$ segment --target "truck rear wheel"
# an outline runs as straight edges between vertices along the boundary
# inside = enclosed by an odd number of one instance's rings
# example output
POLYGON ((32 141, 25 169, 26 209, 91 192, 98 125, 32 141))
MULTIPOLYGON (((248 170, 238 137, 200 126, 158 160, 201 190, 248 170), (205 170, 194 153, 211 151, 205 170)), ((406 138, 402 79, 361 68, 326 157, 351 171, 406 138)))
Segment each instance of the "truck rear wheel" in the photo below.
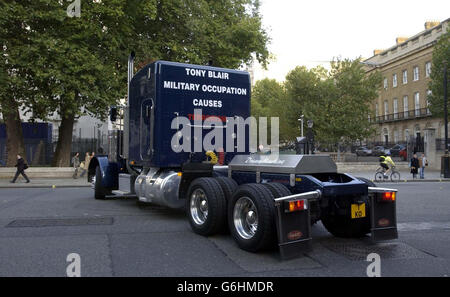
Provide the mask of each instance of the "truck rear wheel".
POLYGON ((267 249, 275 246, 276 235, 275 224, 275 217, 274 196, 263 184, 245 184, 239 186, 228 205, 228 221, 230 232, 232 236, 240 248, 250 252, 254 252, 267 249))
POLYGON ((280 183, 264 183, 263 185, 267 187, 274 197, 274 198, 278 198, 292 195, 292 194, 288 188, 282 184, 280 183))
POLYGON ((94 191, 94 195, 95 199, 104 200, 107 191, 106 190, 102 185, 102 177, 101 173, 100 168, 98 165, 95 170, 95 176, 94 191))
POLYGON ((227 202, 231 200, 232 197, 238 186, 238 184, 232 179, 228 177, 226 177, 220 176, 222 177, 217 177, 215 178, 219 183, 225 196, 227 202))
MULTIPOLYGON (((370 206, 367 197, 363 200, 366 206, 366 217, 360 218, 352 219, 350 213, 346 214, 347 215, 332 213, 324 214, 321 219, 324 226, 331 234, 337 237, 350 238, 358 238, 363 236, 370 232, 370 206)), ((350 204, 344 204, 339 207, 351 208, 350 204)), ((371 181, 365 182, 370 186, 371 181)))
POLYGON ((226 222, 226 199, 219 182, 215 178, 205 177, 194 179, 189 188, 186 203, 186 208, 190 225, 195 233, 205 236, 213 235, 223 230, 226 222))

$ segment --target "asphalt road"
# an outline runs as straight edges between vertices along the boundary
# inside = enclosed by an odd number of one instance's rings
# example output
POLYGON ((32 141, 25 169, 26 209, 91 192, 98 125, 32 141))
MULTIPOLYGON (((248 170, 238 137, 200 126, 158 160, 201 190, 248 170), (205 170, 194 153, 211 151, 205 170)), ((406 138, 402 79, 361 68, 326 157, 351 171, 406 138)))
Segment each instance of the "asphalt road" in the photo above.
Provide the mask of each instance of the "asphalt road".
POLYGON ((67 256, 76 252, 80 257, 81 276, 365 276, 369 262, 365 261, 368 254, 374 252, 381 255, 381 276, 450 276, 450 183, 430 183, 383 184, 399 188, 398 205, 399 239, 387 243, 372 245, 368 239, 348 240, 333 238, 320 223, 313 226, 313 250, 302 258, 281 262, 277 252, 251 254, 238 249, 229 235, 221 235, 207 238, 196 235, 192 232, 183 212, 152 206, 139 207, 135 200, 117 199, 105 201, 94 201, 92 190, 87 188, 25 189, 0 189, 0 276, 65 276, 68 265, 67 256))

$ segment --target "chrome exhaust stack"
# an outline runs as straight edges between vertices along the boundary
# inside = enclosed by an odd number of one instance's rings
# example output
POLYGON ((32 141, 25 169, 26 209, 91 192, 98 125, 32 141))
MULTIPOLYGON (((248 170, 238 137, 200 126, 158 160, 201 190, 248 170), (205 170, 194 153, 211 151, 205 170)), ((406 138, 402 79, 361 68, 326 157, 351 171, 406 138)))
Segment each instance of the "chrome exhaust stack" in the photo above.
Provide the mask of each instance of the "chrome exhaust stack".
POLYGON ((130 84, 132 79, 134 75, 134 65, 135 53, 131 52, 128 58, 128 66, 127 87, 127 98, 126 105, 124 109, 124 128, 123 137, 123 157, 128 160, 129 154, 129 108, 130 88, 130 84))

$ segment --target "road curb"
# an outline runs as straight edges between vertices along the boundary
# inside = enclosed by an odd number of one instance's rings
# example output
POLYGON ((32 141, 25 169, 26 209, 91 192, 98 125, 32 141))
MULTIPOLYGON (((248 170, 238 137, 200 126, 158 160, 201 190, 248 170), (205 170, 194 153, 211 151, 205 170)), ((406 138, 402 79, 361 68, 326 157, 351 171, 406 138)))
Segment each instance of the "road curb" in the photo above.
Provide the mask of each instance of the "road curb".
POLYGON ((84 188, 91 187, 91 185, 47 185, 26 185, 14 186, 4 185, 0 185, 0 189, 12 189, 16 188, 17 189, 36 188, 51 188, 49 189, 58 188, 84 188))
POLYGON ((419 180, 401 180, 397 182, 388 181, 384 182, 377 182, 374 180, 370 180, 373 182, 378 184, 391 183, 414 183, 439 182, 450 182, 450 179, 446 179, 442 178, 444 179, 429 179, 419 180))

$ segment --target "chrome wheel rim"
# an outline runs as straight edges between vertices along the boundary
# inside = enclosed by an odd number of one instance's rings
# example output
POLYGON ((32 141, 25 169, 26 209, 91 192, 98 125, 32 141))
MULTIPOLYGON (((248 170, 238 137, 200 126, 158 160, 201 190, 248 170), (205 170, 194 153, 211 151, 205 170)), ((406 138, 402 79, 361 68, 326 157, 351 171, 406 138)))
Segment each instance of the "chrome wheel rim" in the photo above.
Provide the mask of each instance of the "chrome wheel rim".
POLYGON ((208 204, 207 197, 205 193, 202 189, 198 188, 193 191, 190 198, 190 210, 191 216, 193 220, 197 225, 201 225, 205 223, 207 219, 208 215, 208 204))
POLYGON ((255 205, 251 199, 247 197, 240 197, 237 201, 234 207, 233 214, 233 220, 235 228, 240 237, 247 239, 251 239, 255 234, 257 230, 258 226, 258 213, 255 205))

